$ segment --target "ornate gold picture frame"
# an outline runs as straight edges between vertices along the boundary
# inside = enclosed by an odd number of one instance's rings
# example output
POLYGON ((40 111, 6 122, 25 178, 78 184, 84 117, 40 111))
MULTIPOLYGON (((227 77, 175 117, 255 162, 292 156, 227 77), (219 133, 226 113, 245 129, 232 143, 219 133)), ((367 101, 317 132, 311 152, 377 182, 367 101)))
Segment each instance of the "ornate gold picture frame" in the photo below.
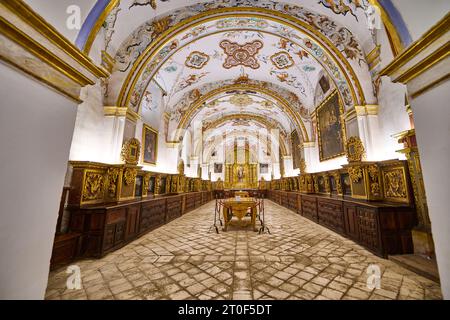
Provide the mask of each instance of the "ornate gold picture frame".
POLYGON ((124 143, 122 147, 121 156, 122 160, 127 164, 129 164, 136 165, 139 161, 141 145, 139 140, 135 138, 131 138, 124 143))
POLYGON ((334 90, 315 110, 316 115, 319 149, 320 161, 324 161, 346 155, 345 143, 346 139, 345 125, 342 118, 344 111, 337 90, 334 90))
POLYGON ((149 126, 144 124, 143 128, 142 145, 142 162, 145 164, 156 165, 157 161, 158 145, 158 131, 149 126))

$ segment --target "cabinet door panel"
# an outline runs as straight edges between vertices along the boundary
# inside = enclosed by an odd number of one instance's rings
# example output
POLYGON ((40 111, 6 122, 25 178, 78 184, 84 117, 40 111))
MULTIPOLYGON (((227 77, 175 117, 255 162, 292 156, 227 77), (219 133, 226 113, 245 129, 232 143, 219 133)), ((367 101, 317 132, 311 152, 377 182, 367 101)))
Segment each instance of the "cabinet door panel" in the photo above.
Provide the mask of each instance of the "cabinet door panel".
POLYGON ((363 207, 358 207, 357 210, 358 217, 359 237, 361 244, 362 244, 370 249, 380 252, 382 250, 379 237, 379 231, 377 219, 377 212, 375 209, 371 209, 363 207))
POLYGON ((113 247, 114 245, 115 229, 115 225, 114 224, 106 226, 104 237, 103 246, 103 250, 107 250, 113 247))
POLYGON ((124 221, 125 222, 117 223, 116 226, 115 234, 114 239, 114 245, 115 245, 119 244, 125 240, 125 236, 126 222, 124 221))
POLYGON ((139 217, 140 207, 138 206, 132 206, 127 209, 127 225, 125 238, 127 240, 132 238, 135 237, 138 232, 139 221, 139 217))
POLYGON ((356 207, 356 206, 349 205, 345 205, 344 208, 344 216, 345 228, 345 232, 351 239, 355 240, 359 240, 359 236, 358 217, 356 207))

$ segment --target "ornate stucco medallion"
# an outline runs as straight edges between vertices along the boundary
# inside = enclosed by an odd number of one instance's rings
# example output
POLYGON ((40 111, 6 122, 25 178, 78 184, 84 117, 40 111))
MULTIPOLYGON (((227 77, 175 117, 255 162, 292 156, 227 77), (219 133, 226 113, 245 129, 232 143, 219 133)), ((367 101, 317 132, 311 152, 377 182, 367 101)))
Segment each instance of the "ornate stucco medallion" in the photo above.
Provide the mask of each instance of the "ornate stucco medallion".
POLYGON ((277 53, 276 53, 270 57, 271 60, 275 67, 279 69, 285 69, 289 68, 294 65, 294 61, 292 57, 287 52, 281 51, 277 53))
POLYGON ((193 51, 187 58, 185 62, 185 65, 190 68, 197 69, 201 69, 207 64, 210 59, 210 58, 207 54, 197 51, 193 51))
POLYGON ((229 69, 233 67, 242 65, 254 69, 258 69, 260 66, 256 55, 263 46, 262 42, 258 40, 241 45, 237 43, 226 40, 220 41, 220 46, 224 51, 227 56, 223 65, 224 68, 229 69))

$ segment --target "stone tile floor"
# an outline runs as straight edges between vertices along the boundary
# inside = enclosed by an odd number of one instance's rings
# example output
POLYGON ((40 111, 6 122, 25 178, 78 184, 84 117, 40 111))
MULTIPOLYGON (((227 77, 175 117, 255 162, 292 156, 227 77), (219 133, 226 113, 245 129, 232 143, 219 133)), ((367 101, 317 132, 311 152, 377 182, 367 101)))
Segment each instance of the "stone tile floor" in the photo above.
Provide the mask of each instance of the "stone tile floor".
POLYGON ((209 203, 164 226, 157 229, 99 260, 83 260, 76 263, 80 268, 82 279, 82 290, 66 290, 66 267, 50 273, 46 299, 328 299, 442 299, 440 288, 438 284, 409 271, 390 261, 379 258, 353 242, 270 201, 266 201, 266 222, 272 234, 262 234, 232 226, 228 232, 208 232, 213 219, 214 202, 209 203), (381 289, 368 289, 366 268, 371 264, 377 264, 382 272, 381 289))

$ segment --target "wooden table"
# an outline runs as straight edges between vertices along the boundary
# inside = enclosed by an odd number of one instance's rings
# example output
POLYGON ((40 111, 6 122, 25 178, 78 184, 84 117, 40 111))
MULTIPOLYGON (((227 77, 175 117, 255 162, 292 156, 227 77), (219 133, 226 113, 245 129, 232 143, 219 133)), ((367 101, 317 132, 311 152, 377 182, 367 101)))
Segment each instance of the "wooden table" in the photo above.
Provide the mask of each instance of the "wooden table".
POLYGON ((258 203, 255 198, 245 197, 243 198, 236 197, 232 198, 228 198, 223 201, 224 228, 223 230, 226 231, 228 226, 231 222, 232 215, 238 218, 240 226, 246 227, 248 224, 244 225, 242 219, 247 215, 249 208, 251 211, 251 224, 253 228, 253 231, 257 231, 256 228, 256 221, 257 207, 258 203))

